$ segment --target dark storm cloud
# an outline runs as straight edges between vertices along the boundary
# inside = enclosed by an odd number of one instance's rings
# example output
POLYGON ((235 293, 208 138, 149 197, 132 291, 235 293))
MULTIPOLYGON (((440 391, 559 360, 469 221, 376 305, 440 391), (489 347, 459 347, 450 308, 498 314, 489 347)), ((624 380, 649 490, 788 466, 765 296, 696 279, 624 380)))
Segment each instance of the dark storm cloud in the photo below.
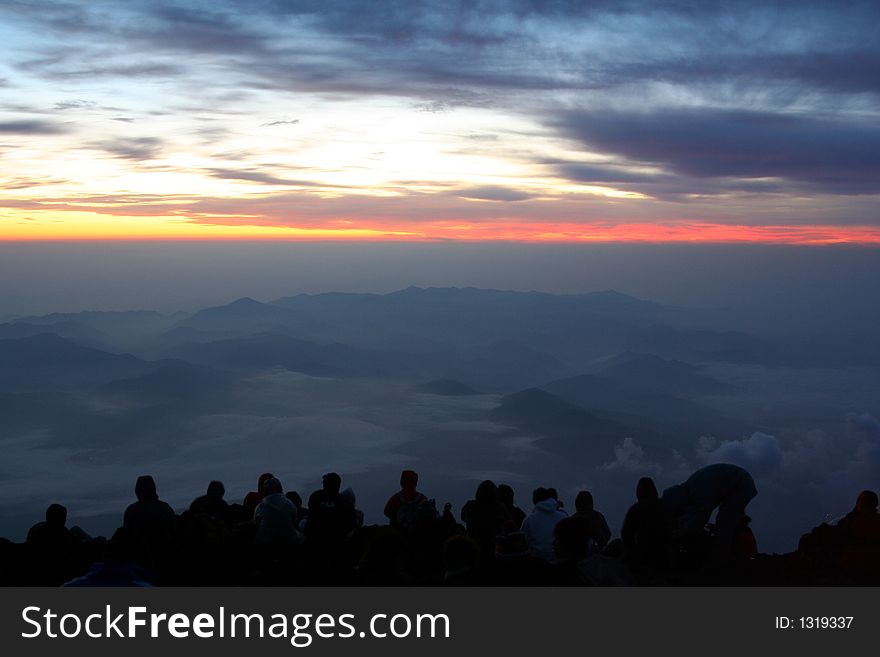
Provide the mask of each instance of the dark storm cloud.
MULTIPOLYGON (((567 112, 553 124, 564 134, 580 142, 589 149, 622 157, 628 161, 656 165, 671 173, 696 178, 725 178, 748 179, 779 178, 809 185, 829 193, 850 194, 874 194, 880 192, 880 130, 875 123, 756 111, 704 109, 664 109, 651 112, 567 112)), ((603 172, 592 166, 581 171, 570 165, 562 170, 582 178, 594 171, 600 179, 603 172)), ((614 178, 613 172, 605 172, 605 178, 614 178)), ((626 173, 619 179, 625 183, 626 173)))

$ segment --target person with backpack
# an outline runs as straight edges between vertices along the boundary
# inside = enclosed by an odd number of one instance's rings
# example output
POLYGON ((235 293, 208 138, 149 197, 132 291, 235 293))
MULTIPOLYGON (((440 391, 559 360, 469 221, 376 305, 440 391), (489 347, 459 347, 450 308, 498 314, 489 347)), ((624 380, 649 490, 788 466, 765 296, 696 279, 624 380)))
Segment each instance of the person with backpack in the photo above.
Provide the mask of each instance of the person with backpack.
POLYGON ((429 501, 427 497, 416 489, 418 481, 418 474, 412 470, 403 470, 400 479, 401 490, 391 496, 384 508, 384 515, 388 518, 390 526, 407 531, 414 529, 429 507, 429 501))

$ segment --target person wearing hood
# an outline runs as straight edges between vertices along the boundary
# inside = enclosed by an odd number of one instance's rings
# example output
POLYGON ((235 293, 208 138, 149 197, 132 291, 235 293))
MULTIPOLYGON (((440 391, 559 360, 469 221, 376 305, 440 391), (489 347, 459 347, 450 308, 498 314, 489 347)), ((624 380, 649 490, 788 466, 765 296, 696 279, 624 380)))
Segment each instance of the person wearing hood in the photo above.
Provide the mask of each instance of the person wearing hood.
POLYGON ((748 471, 734 464, 720 463, 703 467, 695 472, 684 483, 665 489, 662 498, 664 510, 672 521, 674 529, 681 536, 699 535, 708 523, 713 512, 717 507, 716 529, 712 547, 711 560, 716 565, 725 563, 731 559, 736 533, 748 504, 757 494, 755 483, 748 471))
POLYGON ((270 479, 274 478, 274 474, 266 472, 259 476, 257 490, 248 492, 244 499, 243 504, 246 513, 251 517, 265 495, 264 487, 266 482, 270 479))
POLYGON ((547 561, 551 561, 555 558, 554 546, 554 529, 561 520, 569 516, 559 509, 558 500, 553 497, 548 489, 538 488, 533 492, 534 511, 523 521, 521 529, 526 538, 530 554, 547 561))
POLYGON ((354 530, 362 529, 364 524, 364 512, 356 507, 356 495, 354 491, 351 487, 349 487, 341 491, 340 496, 349 503, 354 511, 354 530))
POLYGON ((122 520, 122 526, 129 530, 135 538, 155 547, 170 540, 174 529, 174 523, 176 516, 173 509, 166 503, 159 499, 159 495, 156 491, 156 483, 150 475, 141 475, 135 484, 134 491, 138 501, 129 505, 122 520))
POLYGON ((262 500, 255 510, 254 515, 254 521, 257 527, 255 543, 265 545, 300 545, 303 541, 303 537, 297 528, 298 511, 295 505, 284 495, 280 481, 273 477, 264 482, 263 489, 265 494, 262 500))
POLYGON ((625 516, 621 531, 621 537, 626 559, 638 569, 642 567, 648 570, 664 567, 667 557, 668 525, 656 485, 651 477, 643 477, 637 482, 636 493, 637 502, 630 507, 625 516))
POLYGON ((586 521, 588 529, 588 537, 597 550, 603 550, 608 543, 611 537, 611 531, 603 514, 594 508, 594 499, 592 495, 589 491, 583 490, 578 493, 575 502, 576 513, 572 516, 582 518, 586 521))
POLYGON ((229 506, 224 499, 225 488, 222 482, 215 480, 210 482, 207 488, 206 494, 195 499, 190 506, 190 512, 196 515, 203 515, 208 516, 220 521, 226 521, 229 516, 229 506))
POLYGON ((485 480, 479 484, 476 491, 475 498, 466 502, 461 511, 461 519, 465 523, 467 535, 477 543, 481 552, 481 557, 485 562, 494 559, 494 548, 497 535, 501 533, 503 528, 509 517, 499 495, 497 486, 490 480, 485 480))

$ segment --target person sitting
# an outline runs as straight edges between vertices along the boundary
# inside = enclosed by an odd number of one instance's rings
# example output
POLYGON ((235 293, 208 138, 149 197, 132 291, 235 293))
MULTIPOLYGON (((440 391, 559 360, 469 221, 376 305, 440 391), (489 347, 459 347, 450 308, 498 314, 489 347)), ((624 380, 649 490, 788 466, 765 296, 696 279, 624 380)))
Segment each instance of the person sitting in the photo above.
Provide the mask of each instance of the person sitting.
POLYGON ((76 539, 70 530, 66 527, 67 515, 67 509, 62 504, 52 504, 46 509, 45 520, 38 523, 31 527, 27 534, 26 542, 28 546, 44 552, 50 552, 64 554, 72 549, 76 543, 76 539))
POLYGON ((643 477, 638 482, 636 489, 637 502, 629 508, 624 518, 621 533, 625 559, 638 575, 647 575, 656 570, 665 567, 667 560, 667 546, 669 538, 669 530, 666 516, 654 481, 649 477, 643 477))
POLYGON ((590 553, 590 529, 589 522, 585 517, 576 515, 571 517, 564 517, 559 520, 552 529, 553 570, 552 583, 557 586, 583 586, 591 583, 583 575, 579 565, 590 553))
POLYGON ((858 494, 855 508, 837 523, 838 542, 841 546, 839 561, 842 568, 850 574, 880 576, 880 514, 878 514, 878 495, 875 491, 865 490, 858 494))
POLYGON ((511 525, 511 530, 518 530, 521 526, 526 517, 526 513, 516 505, 514 500, 515 494, 513 488, 505 483, 498 486, 498 492, 502 503, 505 507, 509 516, 511 525))
POLYGON ((530 554, 548 561, 553 561, 555 554, 553 548, 553 531, 557 523, 568 516, 559 509, 558 500, 551 496, 551 490, 544 488, 536 488, 533 493, 534 508, 531 514, 523 521, 521 529, 526 538, 530 554))
POLYGON ((364 512, 356 507, 356 495, 351 486, 340 492, 341 497, 349 503, 354 511, 354 524, 353 529, 355 530, 363 528, 364 522, 364 512))
POLYGON ((418 481, 418 474, 412 470, 403 470, 400 477, 400 490, 389 498, 384 508, 384 514, 392 527, 407 532, 414 531, 419 521, 423 506, 428 503, 428 498, 416 489, 418 481))
POLYGON ((497 486, 490 480, 485 480, 479 484, 475 494, 475 498, 466 502, 461 511, 461 518, 465 525, 467 534, 471 538, 478 544, 481 560, 490 561, 494 556, 494 549, 496 537, 502 530, 509 517, 506 510, 499 497, 497 486))
POLYGON ((243 501, 243 506, 247 515, 252 518, 255 510, 265 495, 264 486, 266 481, 267 481, 275 476, 271 473, 267 472, 260 475, 258 482, 257 490, 255 491, 248 492, 243 501))
POLYGON ((191 504, 189 510, 192 514, 208 516, 216 520, 222 521, 226 521, 229 515, 229 506, 224 499, 225 488, 222 482, 214 480, 210 482, 207 488, 206 494, 195 499, 191 504))
POLYGON ((283 493, 281 482, 275 477, 265 481, 263 488, 265 495, 255 510, 254 515, 254 521, 257 527, 255 543, 262 545, 286 546, 293 545, 300 545, 303 541, 303 537, 297 528, 297 510, 295 506, 283 493))
POLYGON ((340 494, 341 478, 337 473, 331 472, 322 477, 322 488, 312 493, 308 502, 309 515, 305 528, 306 539, 313 545, 331 549, 340 547, 355 526, 356 518, 354 507, 340 494))
POLYGON ((586 521, 588 529, 588 537, 595 549, 601 551, 608 543, 611 537, 611 532, 603 514, 594 509, 594 500, 592 495, 589 491, 583 490, 578 493, 575 501, 576 513, 572 516, 582 518, 586 521))
POLYGON ((149 555, 155 557, 167 547, 172 537, 175 525, 176 514, 167 503, 159 499, 154 478, 149 475, 144 475, 137 478, 135 489, 137 501, 128 506, 124 512, 123 527, 128 531, 135 541, 140 543, 149 555))
POLYGON ((731 557, 737 529, 748 504, 757 494, 754 480, 746 470, 734 464, 719 463, 703 467, 694 473, 684 483, 665 489, 662 500, 665 511, 673 521, 676 531, 684 538, 702 535, 714 509, 719 509, 715 524, 716 530, 711 549, 711 562, 715 565, 726 563, 731 557))

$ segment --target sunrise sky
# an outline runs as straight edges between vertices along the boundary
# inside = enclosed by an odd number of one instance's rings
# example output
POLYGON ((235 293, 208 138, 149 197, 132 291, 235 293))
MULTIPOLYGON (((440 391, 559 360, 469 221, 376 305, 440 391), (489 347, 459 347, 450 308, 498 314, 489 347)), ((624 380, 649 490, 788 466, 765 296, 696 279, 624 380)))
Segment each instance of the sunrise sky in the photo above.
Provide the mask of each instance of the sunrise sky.
POLYGON ((853 243, 880 244, 880 37, 880 5, 875 2, 636 2, 471 1, 295 2, 259 0, 75 2, 37 0, 0 3, 0 239, 262 239, 768 242, 804 244, 853 243))

